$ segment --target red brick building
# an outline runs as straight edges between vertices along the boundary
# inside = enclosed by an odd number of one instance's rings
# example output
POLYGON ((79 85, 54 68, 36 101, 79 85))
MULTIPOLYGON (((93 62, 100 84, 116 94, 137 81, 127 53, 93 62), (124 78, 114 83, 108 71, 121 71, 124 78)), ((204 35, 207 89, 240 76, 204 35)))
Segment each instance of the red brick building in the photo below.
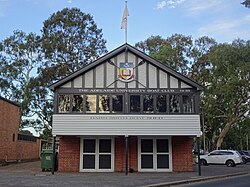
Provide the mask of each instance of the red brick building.
POLYGON ((199 100, 202 86, 129 45, 125 44, 63 79, 55 83, 50 87, 54 92, 55 97, 52 134, 59 138, 59 171, 90 172, 121 172, 125 171, 136 172, 161 172, 184 171, 192 171, 192 142, 194 137, 200 136, 199 100))
POLYGON ((19 105, 15 103, 0 96, 0 162, 9 162, 27 160, 39 159, 40 149, 40 139, 37 138, 32 136, 22 135, 17 132, 19 132, 20 118, 20 109, 19 105))

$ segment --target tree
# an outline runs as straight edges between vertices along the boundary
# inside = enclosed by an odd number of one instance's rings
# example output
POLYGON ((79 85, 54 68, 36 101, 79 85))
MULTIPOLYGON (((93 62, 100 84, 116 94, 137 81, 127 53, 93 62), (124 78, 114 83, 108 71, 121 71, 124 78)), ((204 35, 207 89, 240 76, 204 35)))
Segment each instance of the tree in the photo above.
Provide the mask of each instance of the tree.
POLYGON ((166 54, 168 56, 168 60, 164 62, 177 71, 185 75, 187 75, 187 74, 189 70, 189 66, 192 62, 191 58, 191 51, 193 47, 193 41, 191 36, 186 36, 179 34, 175 34, 170 37, 167 38, 163 47, 161 48, 160 49, 158 54, 152 54, 161 61, 162 54, 166 54))
POLYGON ((216 148, 221 148, 224 139, 231 128, 236 124, 244 121, 249 114, 250 106, 250 94, 250 41, 236 40, 231 44, 220 44, 213 47, 209 54, 209 60, 211 63, 212 67, 206 92, 204 98, 204 107, 213 125, 217 124, 216 125, 220 128, 217 128, 219 134, 217 139, 216 148))
POLYGON ((21 31, 14 31, 13 35, 7 38, 0 43, 0 60, 1 64, 0 71, 0 78, 1 82, 0 87, 0 93, 5 96, 5 97, 18 102, 21 106, 22 123, 22 127, 28 124, 23 122, 28 118, 34 117, 35 113, 31 110, 30 105, 32 102, 32 95, 37 91, 35 88, 36 83, 35 78, 38 68, 40 68, 42 64, 43 54, 41 48, 41 37, 40 37, 33 33, 27 34, 21 31))
POLYGON ((211 65, 208 59, 208 53, 210 52, 211 48, 218 44, 217 43, 213 38, 210 38, 206 36, 202 36, 194 41, 194 43, 193 47, 191 51, 191 55, 190 55, 192 60, 191 67, 191 71, 189 72, 189 76, 194 80, 195 80, 205 86, 208 81, 207 78, 210 73, 211 67, 211 65))
POLYGON ((136 42, 135 47, 147 54, 150 55, 153 53, 155 53, 159 51, 160 47, 162 47, 165 42, 165 38, 164 40, 161 36, 157 35, 159 36, 152 36, 145 40, 137 43, 136 42))
POLYGON ((103 38, 102 30, 97 28, 92 16, 90 14, 86 14, 80 11, 80 9, 74 8, 71 9, 65 8, 64 9, 55 13, 48 19, 44 21, 44 25, 42 31, 42 35, 43 47, 47 60, 44 67, 42 73, 44 77, 49 77, 50 80, 46 81, 50 83, 54 81, 64 77, 69 74, 84 66, 97 58, 102 54, 107 52, 105 44, 106 42, 103 38))
POLYGON ((41 133, 40 138, 46 140, 50 140, 52 137, 52 133, 51 129, 46 128, 42 131, 42 135, 41 133))
POLYGON ((204 112, 206 137, 208 137, 209 143, 212 149, 221 147, 224 139, 231 128, 238 124, 242 124, 249 113, 249 92, 250 94, 249 85, 250 60, 249 41, 236 40, 231 44, 218 44, 214 39, 204 36, 194 40, 189 36, 185 36, 178 34, 176 34, 163 40, 161 37, 151 37, 144 41, 136 44, 136 46, 145 51, 153 57, 182 73, 202 84, 207 87, 201 95, 201 106, 204 112))
POLYGON ((250 8, 250 0, 245 0, 245 1, 241 3, 243 5, 248 8, 250 8))
POLYGON ((192 40, 191 36, 186 36, 179 34, 175 34, 165 39, 159 36, 152 36, 147 39, 144 41, 136 43, 135 46, 136 47, 156 59, 176 70, 184 74, 186 74, 188 69, 189 59, 191 52, 192 44, 192 40))
POLYGON ((37 119, 32 123, 39 128, 51 129, 52 124, 53 102, 53 95, 48 88, 50 84, 66 76, 89 63, 107 51, 105 45, 106 41, 102 37, 102 30, 97 28, 92 16, 88 15, 75 8, 70 9, 66 8, 55 13, 48 19, 44 23, 42 31, 42 45, 45 56, 45 60, 42 67, 39 70, 39 74, 36 78, 39 92, 33 95, 35 102, 31 103, 34 110, 39 110, 37 119))

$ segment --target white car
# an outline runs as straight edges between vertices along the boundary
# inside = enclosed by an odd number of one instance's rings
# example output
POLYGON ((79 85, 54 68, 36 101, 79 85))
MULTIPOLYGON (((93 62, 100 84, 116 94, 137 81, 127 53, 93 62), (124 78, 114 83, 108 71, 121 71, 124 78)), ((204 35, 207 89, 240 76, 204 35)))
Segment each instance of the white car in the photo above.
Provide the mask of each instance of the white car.
POLYGON ((228 166, 229 167, 234 167, 238 164, 240 164, 243 162, 242 159, 241 155, 237 151, 231 150, 215 150, 206 155, 200 155, 200 163, 201 165, 218 164, 224 164, 228 166))

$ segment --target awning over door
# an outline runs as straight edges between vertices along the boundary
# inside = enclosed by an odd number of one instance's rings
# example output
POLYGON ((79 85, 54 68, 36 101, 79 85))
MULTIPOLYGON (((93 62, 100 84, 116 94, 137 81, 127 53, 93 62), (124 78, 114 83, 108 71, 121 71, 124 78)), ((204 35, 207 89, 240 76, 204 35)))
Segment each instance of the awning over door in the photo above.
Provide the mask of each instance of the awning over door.
POLYGON ((89 115, 67 114, 53 114, 53 129, 52 131, 53 135, 118 135, 126 135, 130 136, 135 135, 158 135, 181 136, 200 136, 200 115, 89 115))

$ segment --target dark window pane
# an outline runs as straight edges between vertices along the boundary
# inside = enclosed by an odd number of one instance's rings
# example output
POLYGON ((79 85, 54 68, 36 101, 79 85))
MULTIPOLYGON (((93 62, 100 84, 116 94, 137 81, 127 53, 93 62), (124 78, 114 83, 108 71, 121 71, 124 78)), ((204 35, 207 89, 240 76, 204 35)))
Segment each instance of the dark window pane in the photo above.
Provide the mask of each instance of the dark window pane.
POLYGON ((189 96, 185 95, 183 97, 183 113, 190 113, 194 112, 194 107, 193 96, 189 96))
POLYGON ((102 153, 111 153, 111 140, 109 139, 102 139, 100 140, 99 141, 99 152, 102 153))
POLYGON ((229 151, 220 151, 220 154, 223 155, 233 155, 233 153, 229 151))
POLYGON ((157 168, 160 169, 168 169, 169 167, 169 155, 157 155, 157 168))
POLYGON ((70 110, 70 96, 68 95, 59 95, 58 104, 58 112, 69 112, 70 110))
POLYGON ((113 95, 112 98, 112 109, 113 113, 119 112, 123 112, 123 95, 113 95))
POLYGON ((157 95, 156 100, 157 98, 156 105, 156 111, 159 112, 166 112, 167 110, 166 99, 166 95, 157 95))
POLYGON ((153 95, 144 95, 143 100, 143 111, 146 113, 152 113, 154 110, 154 108, 153 95))
POLYGON ((153 155, 141 155, 141 168, 144 169, 153 169, 153 155))
POLYGON ((111 155, 100 155, 99 158, 99 169, 111 169, 111 155))
POLYGON ((83 95, 73 95, 73 96, 72 111, 77 112, 82 112, 83 110, 83 95))
POLYGON ((179 113, 180 112, 180 108, 179 101, 179 99, 180 101, 179 96, 175 95, 170 95, 170 102, 169 100, 170 104, 170 113, 179 113))
POLYGON ((95 141, 97 140, 93 139, 86 139, 82 142, 84 142, 83 149, 83 153, 95 153, 95 141))
POLYGON ((220 151, 214 151, 209 154, 212 156, 217 155, 221 155, 220 151))
POLYGON ((153 140, 151 139, 141 139, 141 152, 144 153, 152 153, 153 151, 153 140))
POLYGON ((99 113, 109 113, 110 111, 110 99, 108 95, 100 95, 99 98, 99 113))
POLYGON ((130 98, 130 112, 140 112, 140 95, 131 95, 130 98))
POLYGON ((163 153, 161 152, 168 153, 169 152, 168 143, 168 139, 157 139, 157 153, 163 153))
POLYGON ((96 95, 86 95, 86 104, 85 102, 86 109, 86 113, 96 113, 96 95))
POLYGON ((83 169, 95 169, 95 155, 83 155, 83 169))

